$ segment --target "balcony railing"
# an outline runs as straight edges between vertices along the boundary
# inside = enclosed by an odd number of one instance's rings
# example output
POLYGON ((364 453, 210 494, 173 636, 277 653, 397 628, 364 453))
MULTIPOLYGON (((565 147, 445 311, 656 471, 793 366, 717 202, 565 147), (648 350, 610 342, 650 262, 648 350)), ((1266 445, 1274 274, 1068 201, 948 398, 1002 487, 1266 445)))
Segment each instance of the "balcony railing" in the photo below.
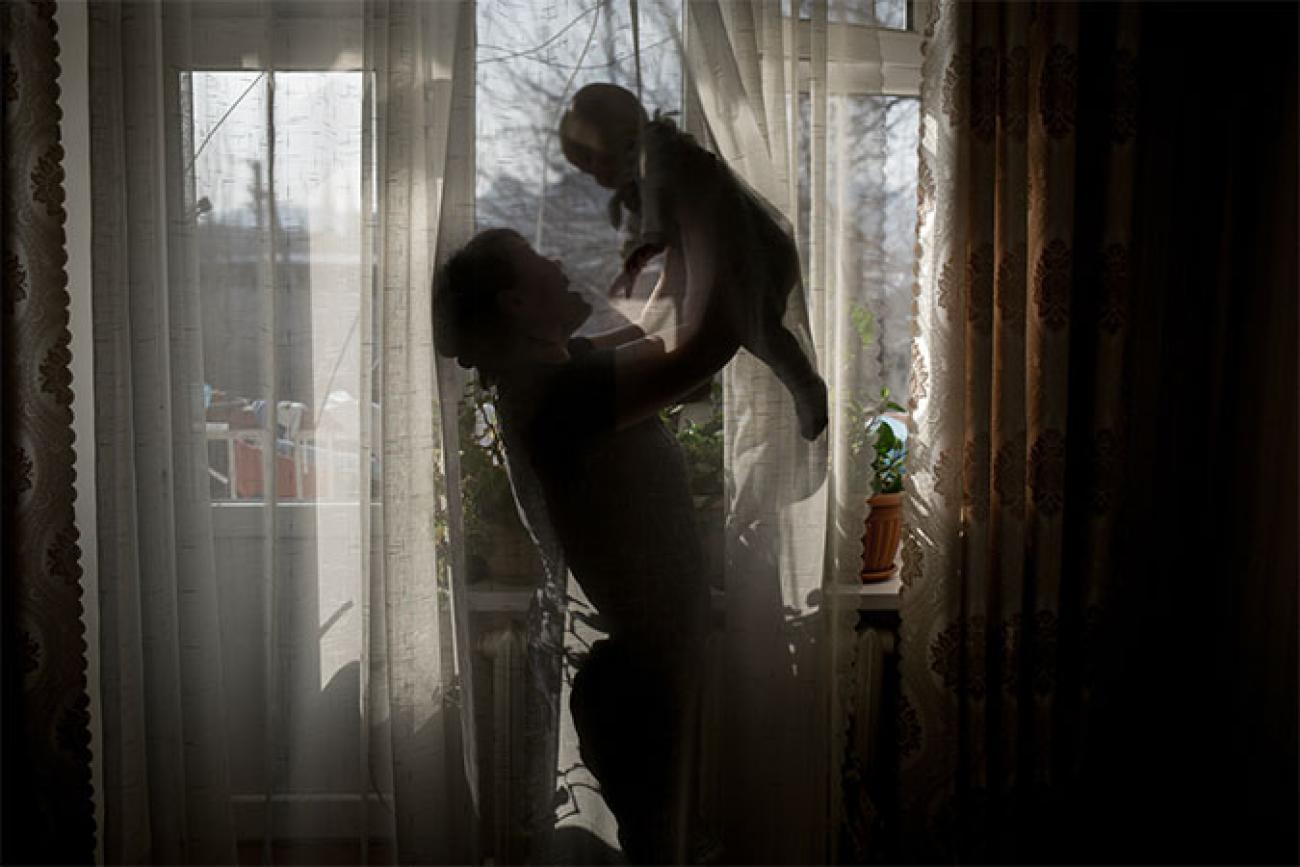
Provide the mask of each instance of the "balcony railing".
MULTIPOLYGON (((360 451, 355 438, 321 430, 291 431, 276 438, 275 470, 277 500, 324 500, 355 499, 364 492, 359 471, 360 451)), ((208 421, 206 430, 209 460, 209 475, 212 481, 211 495, 214 501, 260 501, 266 498, 264 452, 270 440, 270 432, 264 428, 232 427, 229 422, 208 421)))

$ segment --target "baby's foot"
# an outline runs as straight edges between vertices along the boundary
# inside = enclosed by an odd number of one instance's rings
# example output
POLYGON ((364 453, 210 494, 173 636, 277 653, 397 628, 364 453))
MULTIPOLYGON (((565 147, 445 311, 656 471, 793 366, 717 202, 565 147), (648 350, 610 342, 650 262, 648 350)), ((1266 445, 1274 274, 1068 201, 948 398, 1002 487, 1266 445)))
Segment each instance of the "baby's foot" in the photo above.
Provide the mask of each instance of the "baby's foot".
POLYGON ((802 436, 809 441, 817 439, 828 425, 828 400, 826 384, 819 376, 804 384, 794 393, 795 407, 802 436))

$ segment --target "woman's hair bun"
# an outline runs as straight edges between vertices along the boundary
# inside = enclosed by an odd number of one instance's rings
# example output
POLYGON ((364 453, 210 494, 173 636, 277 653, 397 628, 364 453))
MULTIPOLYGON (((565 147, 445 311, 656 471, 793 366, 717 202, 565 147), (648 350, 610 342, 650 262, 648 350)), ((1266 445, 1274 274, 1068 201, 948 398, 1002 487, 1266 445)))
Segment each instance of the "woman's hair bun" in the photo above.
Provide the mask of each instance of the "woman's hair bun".
POLYGON ((519 237, 512 230, 491 229, 480 233, 453 255, 438 271, 434 279, 432 308, 435 348, 441 356, 455 358, 464 369, 480 368, 490 347, 498 343, 500 323, 497 313, 496 296, 512 284, 514 276, 511 262, 499 245, 506 237, 519 237))

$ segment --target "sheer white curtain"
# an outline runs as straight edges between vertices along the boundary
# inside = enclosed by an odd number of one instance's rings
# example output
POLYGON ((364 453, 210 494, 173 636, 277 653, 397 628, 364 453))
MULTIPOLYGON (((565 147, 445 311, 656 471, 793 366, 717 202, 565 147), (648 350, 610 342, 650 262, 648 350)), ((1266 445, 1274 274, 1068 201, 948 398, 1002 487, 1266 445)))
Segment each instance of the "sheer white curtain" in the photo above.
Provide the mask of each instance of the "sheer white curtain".
POLYGON ((909 100, 854 94, 844 78, 882 76, 879 39, 839 40, 840 68, 831 65, 828 35, 835 21, 897 26, 876 18, 890 5, 810 3, 783 10, 781 1, 720 2, 690 2, 686 41, 692 89, 716 152, 795 225, 805 269, 806 292, 791 295, 785 324, 813 351, 832 396, 829 431, 811 445, 798 437, 790 398, 765 366, 743 351, 726 371, 727 550, 726 567, 726 816, 728 855, 739 861, 816 862, 832 857, 840 821, 839 781, 854 653, 857 598, 850 592, 858 583, 865 496, 871 494, 869 472, 849 449, 864 405, 884 387, 900 393, 906 381, 915 179, 915 111, 909 100))
MULTIPOLYGON (((826 786, 828 717, 824 656, 825 625, 814 602, 823 580, 824 559, 826 439, 809 444, 798 433, 793 401, 768 368, 743 350, 724 372, 726 492, 724 676, 722 759, 724 787, 722 824, 726 856, 739 862, 812 863, 824 861, 829 812, 826 786)), ((779 4, 690 2, 685 26, 689 75, 715 147, 737 173, 793 223, 797 213, 796 117, 798 72, 792 19, 782 16, 779 4)), ((813 351, 806 299, 798 289, 791 296, 785 322, 808 352, 813 351)))
MULTIPOLYGON (((557 125, 569 98, 587 83, 610 82, 638 91, 636 41, 643 51, 638 87, 646 109, 676 112, 681 108, 681 60, 671 38, 680 28, 681 2, 640 5, 634 40, 633 5, 619 0, 555 0, 521 3, 516 0, 478 0, 477 162, 479 227, 509 226, 537 243, 539 251, 562 262, 573 289, 583 292, 595 309, 582 333, 605 332, 642 317, 659 265, 649 266, 630 299, 608 297, 606 291, 621 267, 620 249, 625 239, 609 220, 609 193, 567 162, 557 140, 557 125)), ((464 442, 469 463, 479 449, 479 467, 466 473, 464 488, 479 510, 475 517, 485 532, 467 534, 472 588, 500 599, 520 594, 531 609, 510 627, 527 645, 526 659, 515 674, 508 671, 508 655, 493 651, 491 701, 497 718, 484 727, 484 785, 493 815, 484 817, 505 838, 493 852, 498 861, 545 863, 598 863, 618 856, 618 826, 582 756, 570 706, 572 679, 593 643, 606 637, 576 581, 569 580, 560 546, 540 505, 542 495, 526 466, 513 465, 506 498, 491 499, 493 475, 504 476, 478 442, 464 442), (511 527, 519 525, 511 487, 529 526, 523 544, 541 550, 540 563, 517 571, 495 554, 511 547, 511 527), (512 683, 525 704, 508 724, 501 700, 512 683)), ((502 648, 503 613, 486 609, 475 612, 482 640, 502 648)), ((676 309, 667 304, 640 320, 648 326, 671 320, 676 309)), ((721 484, 707 458, 694 466, 709 463, 695 492, 721 484)), ((528 453, 516 447, 508 423, 501 426, 506 457, 528 453)), ((494 396, 483 391, 484 421, 495 416, 494 396)), ((716 512, 716 496, 700 495, 701 513, 716 512)), ((693 404, 693 410, 710 419, 712 408, 707 399, 693 404)), ((685 423, 669 427, 675 434, 689 436, 685 423)))
POLYGON ((455 411, 438 393, 458 384, 435 360, 430 333, 429 283, 436 261, 468 237, 473 228, 473 11, 470 3, 379 1, 351 3, 104 2, 91 5, 96 434, 100 534, 106 860, 178 863, 294 858, 462 863, 475 857, 474 775, 462 572, 450 530, 459 519, 455 449, 444 449, 441 430, 455 411))

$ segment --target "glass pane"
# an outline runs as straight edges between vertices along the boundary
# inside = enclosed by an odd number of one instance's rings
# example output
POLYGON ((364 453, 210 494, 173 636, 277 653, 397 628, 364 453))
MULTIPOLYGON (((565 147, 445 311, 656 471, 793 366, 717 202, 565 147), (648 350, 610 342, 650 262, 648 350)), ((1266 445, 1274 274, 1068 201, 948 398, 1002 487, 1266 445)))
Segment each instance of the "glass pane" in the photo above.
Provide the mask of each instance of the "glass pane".
MULTIPOLYGON (((827 119, 826 209, 827 243, 835 272, 824 278, 851 282, 853 298, 861 299, 851 314, 851 345, 843 352, 854 369, 842 374, 865 395, 876 393, 884 385, 895 395, 905 395, 910 361, 910 312, 916 217, 918 100, 908 97, 856 95, 830 98, 827 119)), ((809 148, 809 100, 806 94, 800 100, 801 117, 799 230, 801 249, 809 249, 811 167, 809 148)))
POLYGON ((192 74, 195 155, 194 174, 200 283, 203 296, 204 350, 212 493, 215 500, 256 501, 266 496, 261 455, 266 438, 266 402, 273 376, 277 401, 276 466, 278 497, 283 500, 315 499, 357 501, 370 477, 357 464, 360 381, 359 326, 361 299, 361 73, 351 72, 275 73, 275 167, 268 167, 267 72, 203 72, 192 74), (267 348, 271 304, 274 308, 273 363, 267 348))
MULTIPOLYGON (((585 294, 595 310, 581 332, 612 330, 638 314, 657 277, 657 263, 646 268, 631 299, 608 299, 607 288, 620 270, 623 234, 611 225, 608 205, 612 194, 569 164, 558 147, 557 126, 570 97, 587 83, 610 82, 637 92, 636 52, 628 3, 596 4, 586 0, 480 0, 477 6, 477 215, 479 228, 510 227, 523 234, 547 256, 561 259, 572 286, 585 294)), ((517 515, 502 460, 490 394, 471 383, 461 408, 462 468, 466 507, 469 579, 533 586, 541 566, 517 515)), ((680 35, 680 2, 641 2, 639 28, 643 104, 648 113, 681 111, 682 67, 676 40, 680 35)))
MULTIPOLYGON (((608 192, 569 165, 561 153, 555 133, 565 102, 585 84, 607 81, 636 91, 636 57, 628 4, 594 4, 586 0, 556 0, 542 4, 517 0, 484 0, 478 4, 477 99, 478 214, 480 226, 506 225, 534 240, 545 186, 545 203, 540 235, 542 252, 562 259, 574 284, 601 297, 618 270, 620 237, 607 217, 608 192)), ((679 35, 680 3, 640 3, 640 43, 643 104, 649 113, 681 111, 682 68, 674 37, 679 35)))
MULTIPOLYGON (((827 15, 829 22, 882 27, 894 29, 907 29, 907 19, 909 0, 829 0, 827 15)), ((800 0, 799 16, 802 20, 812 18, 813 0, 800 0)))
POLYGON ((201 301, 214 560, 221 588, 223 666, 227 674, 227 715, 233 744, 262 744, 270 713, 265 696, 267 587, 275 586, 277 707, 274 763, 266 768, 260 748, 234 750, 230 758, 238 834, 256 839, 265 790, 283 795, 275 834, 302 838, 329 832, 326 804, 360 798, 359 664, 362 641, 362 580, 371 564, 363 563, 361 508, 367 508, 379 466, 377 456, 363 466, 359 455, 362 423, 377 426, 377 406, 362 409, 363 383, 373 373, 363 357, 361 335, 365 253, 361 246, 370 205, 362 201, 363 74, 359 72, 191 72, 194 219, 201 301), (276 489, 275 538, 267 536, 270 481, 264 467, 268 450, 276 489), (273 434, 267 409, 273 385, 277 409, 273 434))

